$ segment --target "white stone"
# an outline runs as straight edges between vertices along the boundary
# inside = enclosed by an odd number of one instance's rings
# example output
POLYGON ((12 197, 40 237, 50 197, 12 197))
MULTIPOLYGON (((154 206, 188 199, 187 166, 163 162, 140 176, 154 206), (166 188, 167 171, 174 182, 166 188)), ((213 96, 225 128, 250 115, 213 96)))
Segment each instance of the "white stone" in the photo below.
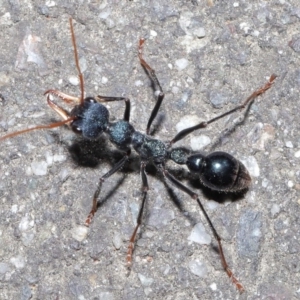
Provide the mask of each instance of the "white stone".
POLYGON ((280 212, 280 206, 277 204, 273 204, 271 208, 271 213, 273 216, 280 212))
POLYGON ((203 149, 203 148, 211 143, 211 139, 208 136, 204 135, 199 135, 201 136, 197 136, 191 137, 191 141, 190 144, 193 151, 198 151, 203 149))
POLYGON ((80 225, 76 227, 75 227, 72 232, 72 237, 76 240, 80 242, 81 242, 86 239, 88 232, 88 227, 80 225))
POLYGON ((153 283, 154 279, 149 277, 147 277, 143 275, 140 273, 138 273, 138 276, 140 280, 142 285, 145 286, 149 286, 153 283))
POLYGON ((249 172, 250 176, 253 177, 258 177, 260 174, 260 170, 257 161, 254 156, 250 156, 244 159, 241 159, 241 161, 245 166, 249 172))
POLYGON ((189 237, 188 236, 188 240, 201 244, 210 244, 211 242, 211 236, 206 232, 205 228, 202 223, 197 223, 193 228, 189 237))
POLYGON ((143 82, 140 80, 136 80, 135 82, 135 86, 139 86, 137 87, 142 86, 143 86, 143 82))
POLYGON ((152 37, 156 37, 157 36, 157 32, 153 30, 150 30, 150 34, 152 37))
POLYGON ((203 277, 202 278, 206 276, 208 271, 206 266, 205 263, 201 262, 198 260, 191 260, 189 263, 189 268, 191 272, 199 277, 203 277))
POLYGON ((77 77, 79 76, 76 76, 72 75, 71 77, 70 75, 68 79, 70 83, 74 86, 78 86, 80 82, 79 78, 77 77))
POLYGON ((201 121, 201 120, 198 116, 194 115, 187 115, 183 117, 182 117, 178 123, 176 124, 176 128, 177 132, 181 132, 180 131, 189 127, 191 127, 200 123, 201 121))
POLYGON ((12 204, 11 211, 13 213, 17 213, 18 209, 18 205, 14 204, 13 206, 12 204))
POLYGON ((294 184, 290 179, 288 182, 288 187, 291 188, 295 185, 294 184))
POLYGON ((185 58, 180 58, 182 59, 177 59, 175 62, 176 67, 179 71, 183 70, 187 67, 189 63, 187 59, 185 58))
POLYGON ((101 83, 104 84, 106 84, 108 82, 108 78, 104 76, 101 78, 101 83))
POLYGON ((46 161, 33 161, 31 164, 31 168, 34 174, 38 176, 43 176, 47 174, 47 169, 48 165, 46 161))
POLYGON ((10 260, 10 261, 17 269, 21 269, 24 268, 25 264, 25 260, 24 256, 18 255, 20 256, 14 257, 13 256, 10 260))
POLYGON ((122 244, 122 238, 120 232, 118 232, 118 231, 114 233, 113 239, 113 243, 114 247, 118 250, 121 248, 122 244))
POLYGON ((296 151, 298 152, 295 152, 294 156, 297 158, 299 158, 300 156, 300 150, 296 151))
POLYGON ((197 28, 193 29, 192 33, 198 38, 202 38, 205 37, 206 33, 204 28, 202 27, 197 28))

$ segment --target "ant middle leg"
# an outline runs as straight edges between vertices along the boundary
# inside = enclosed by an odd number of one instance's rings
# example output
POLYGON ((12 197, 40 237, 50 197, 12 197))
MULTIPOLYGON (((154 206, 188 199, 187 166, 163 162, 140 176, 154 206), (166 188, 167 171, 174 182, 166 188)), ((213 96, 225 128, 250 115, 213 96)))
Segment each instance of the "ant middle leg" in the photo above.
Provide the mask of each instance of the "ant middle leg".
POLYGON ((226 261, 224 254, 220 236, 219 235, 213 225, 211 221, 202 204, 199 199, 199 196, 186 186, 179 181, 168 172, 162 165, 158 165, 159 169, 162 173, 165 179, 169 180, 173 185, 187 194, 193 199, 196 200, 209 225, 218 244, 218 246, 221 262, 224 269, 228 276, 231 280, 232 282, 241 293, 245 291, 243 286, 234 275, 232 271, 230 269, 226 261))
POLYGON ((95 97, 96 101, 103 103, 107 102, 118 101, 124 101, 125 103, 125 110, 123 120, 129 122, 130 118, 130 109, 131 107, 130 100, 129 98, 121 97, 110 97, 98 95, 98 96, 95 97))
POLYGON ((155 70, 151 68, 143 58, 142 53, 143 45, 145 41, 145 39, 140 39, 139 44, 138 54, 140 61, 141 64, 146 71, 151 80, 154 87, 155 95, 157 97, 157 101, 152 111, 149 119, 148 122, 146 130, 147 135, 151 134, 150 133, 150 127, 158 112, 165 95, 162 89, 155 73, 155 70))
POLYGON ((118 162, 114 165, 112 169, 110 170, 99 179, 98 185, 93 197, 92 208, 85 222, 85 226, 86 224, 87 228, 90 224, 98 208, 98 202, 99 196, 101 192, 103 182, 108 178, 121 169, 122 169, 125 164, 128 160, 131 152, 130 148, 126 153, 124 157, 118 162))
POLYGON ((148 190, 149 190, 148 182, 146 172, 145 173, 146 162, 141 162, 141 174, 143 185, 143 198, 141 206, 138 215, 137 220, 137 224, 131 237, 129 242, 127 256, 127 267, 130 268, 132 264, 132 256, 136 237, 138 229, 140 226, 142 222, 142 217, 145 204, 148 190))
POLYGON ((244 103, 220 115, 205 122, 205 121, 200 123, 196 125, 185 129, 179 132, 169 143, 170 146, 182 139, 189 134, 199 129, 205 128, 210 124, 220 119, 237 111, 245 108, 250 106, 256 97, 257 97, 262 94, 269 89, 272 85, 276 77, 273 73, 270 77, 269 81, 263 86, 257 90, 252 93, 244 102, 244 103))

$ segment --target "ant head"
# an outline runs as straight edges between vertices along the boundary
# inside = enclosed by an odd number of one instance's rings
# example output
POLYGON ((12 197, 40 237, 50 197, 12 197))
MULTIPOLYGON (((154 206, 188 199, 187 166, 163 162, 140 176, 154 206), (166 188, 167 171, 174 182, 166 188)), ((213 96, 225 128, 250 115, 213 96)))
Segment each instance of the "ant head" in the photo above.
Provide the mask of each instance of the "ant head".
POLYGON ((98 102, 92 97, 86 97, 83 102, 82 105, 78 105, 73 108, 71 114, 75 119, 70 125, 73 131, 80 134, 85 138, 90 139, 96 139, 107 129, 109 122, 109 113, 106 107, 98 102))

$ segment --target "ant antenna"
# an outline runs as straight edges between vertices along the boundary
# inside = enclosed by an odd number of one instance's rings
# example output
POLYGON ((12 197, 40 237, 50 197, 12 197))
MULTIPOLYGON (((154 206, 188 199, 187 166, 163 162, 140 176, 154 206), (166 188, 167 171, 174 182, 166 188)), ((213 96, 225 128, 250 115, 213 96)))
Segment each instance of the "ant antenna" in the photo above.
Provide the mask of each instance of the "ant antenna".
POLYGON ((83 75, 80 68, 79 63, 78 53, 77 49, 75 36, 73 26, 73 22, 72 18, 69 18, 69 21, 70 25, 72 42, 74 50, 75 62, 78 73, 79 78, 80 82, 81 95, 80 100, 80 105, 82 105, 84 101, 84 80, 83 75))
POLYGON ((54 128, 59 127, 68 123, 74 120, 75 118, 76 117, 71 117, 67 119, 59 122, 53 123, 46 125, 41 125, 34 127, 18 131, 14 132, 13 132, 2 137, 0 137, 0 141, 4 140, 5 139, 26 133, 31 131, 43 129, 50 129, 54 128))

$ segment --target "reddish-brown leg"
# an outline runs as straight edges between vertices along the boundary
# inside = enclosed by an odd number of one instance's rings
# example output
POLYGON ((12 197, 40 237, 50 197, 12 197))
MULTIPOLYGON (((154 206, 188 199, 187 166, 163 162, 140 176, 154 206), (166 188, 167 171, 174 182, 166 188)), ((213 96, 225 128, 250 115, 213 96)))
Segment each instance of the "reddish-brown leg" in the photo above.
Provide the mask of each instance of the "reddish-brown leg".
POLYGON ((276 77, 276 75, 272 74, 268 82, 262 87, 251 94, 244 102, 244 103, 227 112, 216 117, 208 121, 204 122, 202 122, 194 126, 185 129, 179 132, 169 143, 170 146, 182 139, 189 134, 195 131, 196 130, 201 129, 206 127, 210 124, 220 119, 237 111, 243 109, 249 105, 253 102, 255 98, 262 94, 269 89, 272 85, 276 77))
POLYGON ((126 154, 117 164, 113 166, 114 167, 103 176, 99 179, 99 182, 96 190, 93 197, 92 208, 85 222, 85 226, 89 226, 97 210, 98 206, 98 202, 99 196, 101 192, 103 182, 123 167, 126 162, 127 162, 131 152, 129 149, 126 154))
POLYGON ((141 174, 143 185, 143 197, 142 202, 137 219, 137 224, 131 237, 129 242, 127 256, 127 267, 130 268, 132 264, 132 259, 135 242, 136 237, 138 229, 142 223, 142 220, 143 212, 146 200, 148 190, 149 190, 148 182, 145 170, 146 164, 145 162, 141 162, 141 174))
POLYGON ((155 73, 155 70, 151 68, 143 58, 142 54, 143 46, 143 45, 145 41, 144 39, 140 39, 139 46, 139 50, 138 54, 140 61, 141 65, 143 66, 152 82, 152 83, 154 87, 154 93, 157 98, 157 101, 152 111, 147 125, 146 132, 148 135, 150 132, 150 127, 158 112, 162 102, 164 98, 164 94, 159 82, 155 73))
POLYGON ((161 171, 165 179, 169 180, 173 185, 187 194, 193 199, 196 200, 209 225, 218 244, 219 252, 222 265, 224 269, 228 276, 236 287, 241 293, 245 291, 243 286, 234 275, 230 269, 226 261, 223 250, 220 236, 219 235, 213 225, 202 204, 199 199, 198 195, 191 190, 180 182, 175 178, 162 166, 158 166, 160 171, 161 171))

